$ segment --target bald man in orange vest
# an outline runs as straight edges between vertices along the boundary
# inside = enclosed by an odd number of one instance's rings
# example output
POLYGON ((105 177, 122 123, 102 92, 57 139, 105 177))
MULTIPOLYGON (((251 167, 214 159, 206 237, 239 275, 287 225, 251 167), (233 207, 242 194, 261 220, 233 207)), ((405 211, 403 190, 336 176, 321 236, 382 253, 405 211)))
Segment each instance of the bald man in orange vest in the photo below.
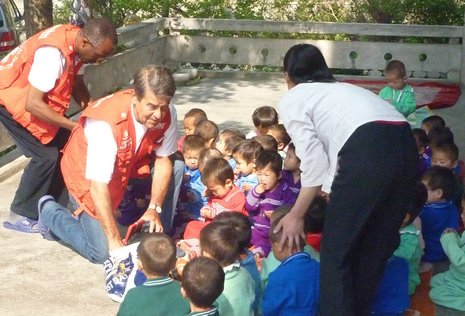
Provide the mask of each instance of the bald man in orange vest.
POLYGON ((110 21, 104 18, 90 20, 82 29, 71 25, 56 25, 34 35, 0 61, 0 119, 24 155, 32 159, 23 174, 10 209, 9 218, 3 224, 5 228, 28 233, 37 233, 37 204, 40 197, 49 193, 59 199, 64 187, 59 165, 60 150, 68 139, 69 132, 78 124, 65 117, 65 112, 69 107, 71 96, 84 108, 91 98, 84 84, 81 68, 84 63, 94 63, 110 55, 117 45, 117 33, 110 21))

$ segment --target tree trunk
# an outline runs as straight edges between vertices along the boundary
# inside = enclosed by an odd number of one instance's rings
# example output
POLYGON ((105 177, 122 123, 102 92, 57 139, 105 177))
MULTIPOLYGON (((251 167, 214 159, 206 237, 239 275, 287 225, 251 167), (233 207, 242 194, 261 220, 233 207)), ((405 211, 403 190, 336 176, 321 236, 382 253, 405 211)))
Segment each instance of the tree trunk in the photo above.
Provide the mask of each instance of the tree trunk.
POLYGON ((52 0, 24 0, 24 14, 26 35, 28 38, 36 33, 53 25, 53 5, 52 0))

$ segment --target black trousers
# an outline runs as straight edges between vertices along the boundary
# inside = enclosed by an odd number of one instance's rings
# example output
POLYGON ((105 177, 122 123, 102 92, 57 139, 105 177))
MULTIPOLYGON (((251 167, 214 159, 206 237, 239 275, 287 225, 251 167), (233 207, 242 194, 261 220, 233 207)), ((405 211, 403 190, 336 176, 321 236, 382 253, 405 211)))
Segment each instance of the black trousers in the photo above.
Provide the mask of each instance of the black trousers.
POLYGON ((361 316, 368 315, 384 272, 386 262, 399 244, 399 229, 413 195, 414 184, 417 178, 417 151, 415 141, 407 124, 397 125, 374 122, 359 127, 348 140, 339 153, 338 171, 331 188, 330 199, 325 220, 321 251, 321 298, 320 307, 322 316, 352 315, 361 316))
POLYGON ((26 129, 14 120, 10 113, 0 104, 0 121, 1 121, 25 156, 31 159, 22 176, 14 198, 9 210, 32 219, 38 219, 37 202, 43 196, 49 194, 53 195, 57 201, 64 202, 63 205, 68 203, 62 200, 68 195, 63 193, 65 187, 60 168, 59 161, 61 157, 60 151, 64 146, 69 138, 70 132, 65 129, 60 129, 54 139, 49 143, 44 145, 26 129))

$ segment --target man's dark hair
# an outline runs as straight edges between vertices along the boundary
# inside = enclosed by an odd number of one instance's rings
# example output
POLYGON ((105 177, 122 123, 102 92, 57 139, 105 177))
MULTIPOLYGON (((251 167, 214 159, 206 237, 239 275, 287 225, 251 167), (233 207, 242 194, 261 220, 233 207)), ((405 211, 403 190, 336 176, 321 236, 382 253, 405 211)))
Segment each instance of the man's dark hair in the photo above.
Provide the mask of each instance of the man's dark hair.
POLYGON ((107 39, 111 40, 112 44, 116 47, 118 42, 118 39, 116 30, 112 23, 109 19, 102 17, 98 17, 100 18, 95 18, 88 21, 81 30, 81 35, 87 38, 91 42, 94 47, 98 47, 107 39))

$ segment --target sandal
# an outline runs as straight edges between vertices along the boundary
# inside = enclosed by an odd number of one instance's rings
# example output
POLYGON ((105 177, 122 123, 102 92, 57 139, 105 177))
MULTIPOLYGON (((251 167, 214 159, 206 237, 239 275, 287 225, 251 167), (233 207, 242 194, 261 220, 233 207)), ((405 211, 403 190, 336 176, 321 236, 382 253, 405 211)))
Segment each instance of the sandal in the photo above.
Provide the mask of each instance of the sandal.
POLYGON ((38 225, 38 221, 30 219, 26 217, 24 217, 13 223, 6 221, 3 222, 3 226, 7 229, 9 229, 25 233, 37 233, 39 232, 38 225))

